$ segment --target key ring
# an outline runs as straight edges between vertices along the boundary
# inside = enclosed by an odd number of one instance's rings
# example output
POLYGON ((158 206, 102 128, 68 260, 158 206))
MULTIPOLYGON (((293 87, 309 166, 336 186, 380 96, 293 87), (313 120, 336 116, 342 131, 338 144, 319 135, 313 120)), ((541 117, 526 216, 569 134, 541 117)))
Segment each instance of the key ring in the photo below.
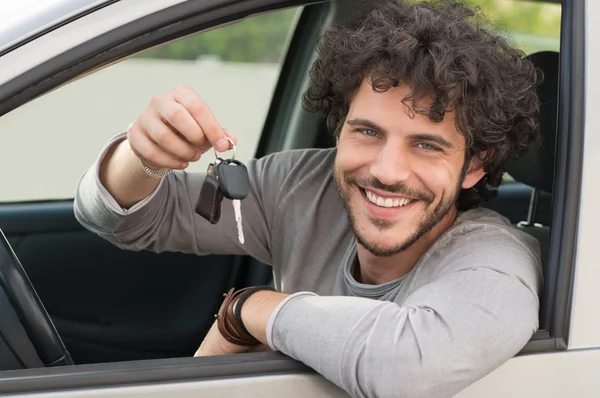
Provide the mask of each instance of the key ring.
MULTIPOLYGON (((231 160, 235 160, 236 150, 236 145, 232 139, 230 137, 226 136, 225 138, 232 144, 232 148, 233 154, 231 160)), ((218 156, 216 148, 213 147, 213 149, 215 156, 216 159, 221 161, 224 159, 222 159, 218 156)))

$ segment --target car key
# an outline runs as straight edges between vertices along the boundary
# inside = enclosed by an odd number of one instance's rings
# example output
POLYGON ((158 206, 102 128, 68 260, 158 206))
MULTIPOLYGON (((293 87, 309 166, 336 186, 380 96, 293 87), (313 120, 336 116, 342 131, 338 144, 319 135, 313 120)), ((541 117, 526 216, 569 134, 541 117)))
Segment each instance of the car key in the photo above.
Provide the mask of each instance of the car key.
POLYGON ((208 220, 211 224, 215 224, 219 221, 221 213, 221 204, 223 197, 223 193, 220 188, 220 185, 217 178, 216 169, 220 163, 220 159, 217 158, 216 162, 210 164, 208 167, 205 179, 202 185, 195 209, 196 213, 208 220))
POLYGON ((234 153, 231 159, 224 160, 218 157, 215 149, 215 155, 216 161, 208 166, 205 180, 202 185, 199 197, 196 206, 196 213, 200 215, 213 224, 215 224, 219 221, 221 212, 221 203, 224 196, 232 200, 238 233, 238 238, 241 244, 244 244, 244 240, 240 200, 245 198, 249 191, 249 179, 247 169, 245 165, 239 161, 235 160, 236 145, 232 140, 228 138, 232 145, 234 153))
POLYGON ((245 198, 249 191, 249 178, 247 169, 245 165, 239 161, 234 159, 227 159, 219 162, 216 166, 216 178, 219 183, 220 188, 224 196, 225 197, 232 200, 240 200, 245 198))
POLYGON ((237 226, 238 238, 241 244, 244 244, 244 239, 242 219, 241 208, 241 200, 247 196, 249 191, 249 179, 246 166, 242 163, 234 159, 228 159, 220 162, 217 166, 217 178, 221 190, 224 196, 232 200, 232 203, 237 226))

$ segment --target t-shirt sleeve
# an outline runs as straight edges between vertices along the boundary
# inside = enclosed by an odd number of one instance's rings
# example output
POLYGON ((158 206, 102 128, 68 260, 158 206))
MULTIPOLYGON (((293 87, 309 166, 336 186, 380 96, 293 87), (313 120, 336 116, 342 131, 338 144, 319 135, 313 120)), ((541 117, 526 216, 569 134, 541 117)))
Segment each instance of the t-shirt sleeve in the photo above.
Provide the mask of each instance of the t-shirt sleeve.
POLYGON ((502 235, 491 234, 462 244, 459 253, 437 253, 448 261, 441 260, 436 270, 421 270, 427 272, 433 271, 431 279, 414 290, 407 299, 399 303, 355 297, 329 297, 298 293, 279 306, 270 319, 267 337, 271 347, 310 366, 355 397, 413 397, 452 396, 499 366, 519 352, 538 328, 539 292, 540 285, 539 260, 528 248, 502 235))
POLYGON ((146 198, 129 209, 122 209, 102 185, 98 176, 98 166, 109 148, 124 139, 125 135, 120 134, 107 143, 96 161, 79 182, 75 197, 74 210, 77 220, 86 228, 122 248, 135 251, 146 250, 155 252, 176 251, 200 255, 213 254, 246 254, 272 265, 271 244, 271 229, 279 191, 287 175, 287 171, 294 163, 293 154, 289 156, 275 154, 246 162, 249 175, 250 187, 248 196, 241 201, 241 207, 244 243, 239 242, 232 201, 224 198, 222 202, 221 218, 215 226, 195 213, 195 207, 205 174, 182 171, 175 171, 163 178, 157 188, 146 198))

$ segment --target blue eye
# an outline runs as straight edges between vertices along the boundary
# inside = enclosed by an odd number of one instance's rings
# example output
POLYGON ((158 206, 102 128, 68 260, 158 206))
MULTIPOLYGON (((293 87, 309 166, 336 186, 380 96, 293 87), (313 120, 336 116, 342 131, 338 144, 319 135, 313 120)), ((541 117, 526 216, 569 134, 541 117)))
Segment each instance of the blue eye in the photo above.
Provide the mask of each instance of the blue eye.
POLYGON ((368 129, 362 129, 361 132, 365 135, 370 137, 374 137, 378 135, 377 134, 375 131, 368 129))
POLYGON ((427 151, 432 151, 439 150, 436 146, 426 143, 421 143, 417 145, 422 149, 426 150, 427 151))

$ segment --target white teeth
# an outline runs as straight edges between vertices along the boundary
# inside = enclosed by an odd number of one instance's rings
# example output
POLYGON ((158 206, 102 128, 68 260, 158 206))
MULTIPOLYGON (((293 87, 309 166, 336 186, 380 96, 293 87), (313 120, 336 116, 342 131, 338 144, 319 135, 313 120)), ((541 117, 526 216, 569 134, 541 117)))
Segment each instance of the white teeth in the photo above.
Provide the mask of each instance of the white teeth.
POLYGON ((388 208, 395 207, 399 207, 404 206, 410 203, 412 201, 409 199, 396 199, 386 198, 380 197, 367 190, 365 190, 367 198, 373 203, 379 206, 388 208))

